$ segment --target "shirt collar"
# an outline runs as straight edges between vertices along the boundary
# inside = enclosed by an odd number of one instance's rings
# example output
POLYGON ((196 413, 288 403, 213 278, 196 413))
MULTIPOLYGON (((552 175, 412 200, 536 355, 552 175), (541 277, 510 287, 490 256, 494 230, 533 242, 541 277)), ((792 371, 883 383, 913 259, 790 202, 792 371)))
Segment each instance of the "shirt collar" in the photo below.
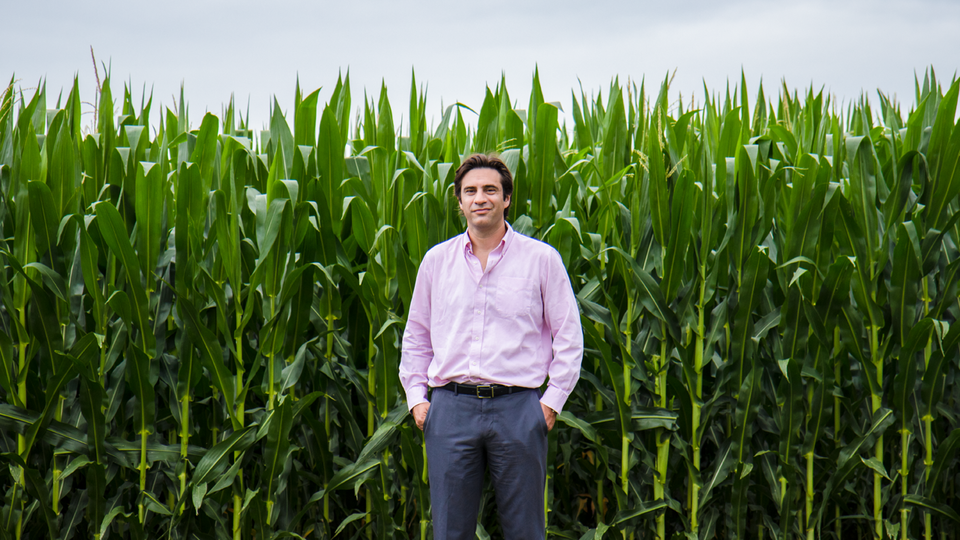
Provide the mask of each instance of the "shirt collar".
MULTIPOLYGON (((515 233, 510 224, 505 221, 506 228, 506 232, 497 247, 492 251, 506 251, 506 250, 510 244, 515 233)), ((462 235, 462 248, 464 253, 472 253, 472 242, 468 233, 465 231, 462 235)))

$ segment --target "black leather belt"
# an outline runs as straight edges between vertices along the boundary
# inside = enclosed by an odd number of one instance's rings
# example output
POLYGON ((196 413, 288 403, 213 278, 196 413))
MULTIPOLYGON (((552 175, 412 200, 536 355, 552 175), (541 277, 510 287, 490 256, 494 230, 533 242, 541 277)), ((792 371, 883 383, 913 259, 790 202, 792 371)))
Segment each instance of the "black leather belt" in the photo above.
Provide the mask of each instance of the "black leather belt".
POLYGON ((453 392, 456 394, 462 394, 474 396, 480 398, 491 398, 525 391, 536 390, 532 388, 513 386, 495 385, 469 385, 452 382, 444 386, 437 388, 453 392))

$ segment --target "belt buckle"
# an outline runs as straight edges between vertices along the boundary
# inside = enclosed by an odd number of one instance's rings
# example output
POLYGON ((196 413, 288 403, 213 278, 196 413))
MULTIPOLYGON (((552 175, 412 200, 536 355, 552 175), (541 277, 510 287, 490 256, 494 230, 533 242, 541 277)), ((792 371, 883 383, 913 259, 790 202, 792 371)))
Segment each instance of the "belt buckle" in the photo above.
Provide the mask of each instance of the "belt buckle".
POLYGON ((492 386, 488 385, 477 385, 476 388, 476 394, 478 398, 483 399, 488 399, 494 397, 494 390, 492 386), (488 391, 490 395, 481 395, 481 389, 488 391))

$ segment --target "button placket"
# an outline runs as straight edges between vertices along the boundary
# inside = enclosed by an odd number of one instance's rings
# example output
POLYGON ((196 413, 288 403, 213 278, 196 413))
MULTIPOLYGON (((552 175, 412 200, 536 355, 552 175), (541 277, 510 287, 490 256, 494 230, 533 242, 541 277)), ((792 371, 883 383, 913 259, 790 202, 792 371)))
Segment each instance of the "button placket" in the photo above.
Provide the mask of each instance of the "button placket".
POLYGON ((474 296, 474 314, 471 334, 469 370, 472 377, 479 377, 480 372, 479 365, 479 360, 481 356, 481 340, 483 333, 483 308, 485 305, 485 296, 484 283, 486 280, 486 273, 480 277, 474 296))

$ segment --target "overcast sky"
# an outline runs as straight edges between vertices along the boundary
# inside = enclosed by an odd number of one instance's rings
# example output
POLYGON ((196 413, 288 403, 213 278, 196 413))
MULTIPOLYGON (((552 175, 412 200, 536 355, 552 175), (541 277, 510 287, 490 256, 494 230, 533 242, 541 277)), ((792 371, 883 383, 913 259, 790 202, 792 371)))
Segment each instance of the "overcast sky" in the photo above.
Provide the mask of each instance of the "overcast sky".
POLYGON ((442 103, 461 102, 479 111, 486 85, 495 86, 503 73, 518 108, 526 108, 534 68, 538 65, 545 98, 569 108, 571 92, 581 84, 588 93, 607 88, 612 78, 645 80, 654 93, 666 74, 676 71, 671 98, 702 101, 703 84, 716 93, 738 83, 743 69, 753 99, 761 77, 768 97, 775 96, 784 80, 790 89, 822 88, 846 103, 865 92, 876 103, 876 89, 898 98, 906 112, 914 103, 914 77, 932 64, 943 83, 948 85, 960 65, 960 2, 955 0, 867 1, 850 0, 736 1, 556 0, 421 1, 401 0, 205 0, 150 2, 135 0, 0 0, 3 16, 0 44, 0 75, 6 83, 14 73, 21 88, 29 89, 45 78, 51 107, 62 87, 65 94, 78 74, 84 101, 94 101, 95 78, 90 46, 98 62, 111 66, 114 98, 122 97, 122 83, 130 83, 136 96, 153 90, 154 102, 171 107, 182 82, 190 109, 191 123, 195 128, 206 110, 218 115, 232 94, 243 109, 249 100, 253 128, 263 128, 274 94, 290 120, 296 77, 306 93, 321 87, 320 102, 328 100, 340 72, 350 71, 354 106, 361 104, 364 89, 374 97, 385 80, 395 115, 406 117, 412 68, 419 84, 426 85, 429 99, 428 120, 439 121, 442 103))

